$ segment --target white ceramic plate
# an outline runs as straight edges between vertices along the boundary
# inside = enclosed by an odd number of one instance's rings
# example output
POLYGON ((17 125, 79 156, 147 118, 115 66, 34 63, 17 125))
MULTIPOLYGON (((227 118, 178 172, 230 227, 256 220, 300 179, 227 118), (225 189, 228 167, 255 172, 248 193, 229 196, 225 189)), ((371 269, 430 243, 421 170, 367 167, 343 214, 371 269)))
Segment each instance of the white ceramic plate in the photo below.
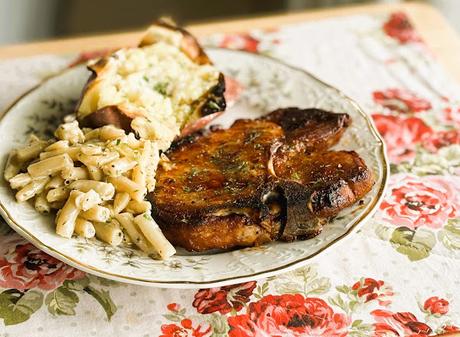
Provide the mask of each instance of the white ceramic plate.
MULTIPOLYGON (((136 250, 120 247, 112 247, 98 241, 78 238, 65 239, 56 235, 52 217, 39 215, 29 203, 16 203, 13 193, 4 180, 0 178, 0 212, 11 227, 40 249, 73 266, 92 274, 119 281, 152 286, 176 288, 208 287, 242 282, 269 276, 302 266, 327 249, 333 249, 335 243, 350 235, 373 213, 382 197, 388 174, 388 167, 383 143, 370 119, 355 103, 335 89, 323 83, 306 72, 291 67, 270 58, 248 53, 221 49, 210 49, 209 53, 218 68, 244 85, 244 91, 235 105, 214 123, 227 125, 238 118, 252 118, 280 107, 295 106, 305 108, 315 107, 349 114, 353 120, 352 126, 345 133, 337 147, 358 152, 375 174, 376 184, 361 204, 357 204, 345 210, 323 229, 322 233, 313 239, 289 243, 275 242, 260 247, 210 254, 192 254, 182 251, 167 261, 154 261, 136 250)), ((0 167, 4 167, 7 154, 12 149, 24 143, 28 133, 49 134, 61 120, 65 114, 70 112, 89 74, 85 67, 81 66, 66 71, 55 77, 49 79, 17 101, 5 114, 0 123, 0 167)))

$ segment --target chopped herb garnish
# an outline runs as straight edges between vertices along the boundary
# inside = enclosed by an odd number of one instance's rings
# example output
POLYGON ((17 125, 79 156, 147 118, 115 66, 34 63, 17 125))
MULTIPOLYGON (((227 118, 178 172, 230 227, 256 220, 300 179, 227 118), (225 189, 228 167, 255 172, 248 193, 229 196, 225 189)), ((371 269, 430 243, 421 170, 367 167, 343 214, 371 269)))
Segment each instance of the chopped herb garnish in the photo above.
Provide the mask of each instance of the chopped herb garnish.
POLYGON ((220 110, 220 109, 219 105, 215 102, 213 101, 209 101, 207 104, 208 107, 214 110, 220 110))
POLYGON ((150 220, 152 219, 150 215, 148 213, 144 213, 143 216, 145 219, 150 220))
POLYGON ((246 135, 244 141, 245 144, 248 144, 252 142, 258 137, 260 136, 260 132, 254 131, 246 135))
POLYGON ((169 84, 166 82, 157 82, 159 83, 155 84, 154 89, 155 90, 161 94, 165 96, 167 95, 167 89, 169 84))
POLYGON ((148 77, 144 75, 143 78, 147 83, 149 81, 148 77))
POLYGON ((186 186, 184 186, 183 189, 184 192, 189 193, 192 191, 190 187, 186 186))
POLYGON ((117 147, 120 143, 122 141, 120 140, 122 139, 117 139, 116 142, 117 147))
POLYGON ((300 180, 300 176, 298 172, 293 172, 291 175, 292 178, 296 180, 300 180))
POLYGON ((192 167, 189 172, 187 178, 188 180, 192 180, 192 179, 200 174, 201 170, 195 167, 192 167))

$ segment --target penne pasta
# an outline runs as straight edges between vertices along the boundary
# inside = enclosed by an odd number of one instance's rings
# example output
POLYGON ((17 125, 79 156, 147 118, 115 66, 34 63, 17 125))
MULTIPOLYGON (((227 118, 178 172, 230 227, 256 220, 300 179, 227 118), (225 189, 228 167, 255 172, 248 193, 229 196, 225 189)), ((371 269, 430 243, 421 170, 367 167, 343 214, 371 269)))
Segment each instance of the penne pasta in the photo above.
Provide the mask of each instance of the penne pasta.
POLYGON ((139 228, 146 238, 147 240, 156 250, 162 259, 165 259, 175 254, 176 252, 175 248, 171 244, 165 237, 161 231, 159 227, 153 219, 148 213, 144 213, 139 215, 134 218, 134 222, 139 228))
POLYGON ((141 165, 138 165, 132 169, 131 179, 136 183, 141 186, 145 186, 146 184, 146 176, 144 170, 146 168, 141 168, 141 165))
POLYGON ((8 180, 12 189, 19 189, 30 183, 32 180, 32 179, 28 173, 20 173, 8 180))
POLYGON ((131 239, 132 242, 144 252, 148 254, 157 254, 156 250, 147 242, 147 240, 140 230, 137 227, 134 222, 134 216, 129 213, 123 213, 115 215, 115 217, 126 231, 131 239))
POLYGON ((46 200, 51 203, 58 201, 64 201, 69 197, 70 191, 66 188, 63 186, 55 188, 49 190, 46 196, 46 200))
POLYGON ((98 205, 102 202, 101 198, 99 194, 93 190, 89 190, 88 192, 84 193, 76 198, 76 204, 78 208, 84 211, 86 211, 98 205))
POLYGON ((144 200, 140 202, 135 200, 131 200, 126 207, 126 211, 131 213, 134 214, 139 214, 149 212, 151 211, 151 206, 150 202, 144 200))
POLYGON ((103 149, 101 146, 93 144, 85 144, 80 147, 80 152, 83 154, 90 156, 103 154, 103 149))
POLYGON ((133 160, 135 160, 136 156, 138 156, 138 151, 134 149, 128 145, 124 143, 121 143, 115 146, 116 150, 117 151, 123 156, 129 158, 133 160))
POLYGON ((128 193, 124 192, 121 192, 116 194, 114 199, 113 206, 113 213, 116 214, 120 213, 125 209, 128 204, 130 200, 130 197, 128 193))
POLYGON ((121 229, 123 234, 123 238, 122 243, 123 245, 129 247, 133 246, 133 243, 130 237, 127 233, 122 227, 121 229))
POLYGON ((29 174, 33 177, 46 176, 50 176, 61 171, 62 170, 67 167, 72 167, 73 165, 72 159, 66 154, 56 156, 52 157, 39 161, 28 166, 27 170, 29 174))
POLYGON ((37 211, 43 214, 46 214, 50 212, 51 208, 51 207, 46 198, 44 193, 42 192, 36 196, 34 206, 37 211))
POLYGON ((66 180, 68 181, 77 180, 81 180, 88 179, 89 175, 87 170, 83 167, 65 167, 61 172, 61 177, 66 180))
POLYGON ((82 218, 78 216, 75 222, 75 233, 79 236, 86 238, 91 238, 95 236, 96 232, 93 224, 85 219, 82 218))
POLYGON ((16 193, 16 198, 18 202, 22 202, 30 199, 43 191, 46 184, 49 180, 49 178, 47 177, 40 177, 33 180, 28 184, 21 189, 16 193))
POLYGON ((105 207, 97 205, 85 211, 81 212, 81 217, 82 217, 87 220, 99 222, 106 222, 110 220, 111 215, 110 210, 106 207, 105 207))
POLYGON ((115 191, 114 185, 110 183, 106 183, 98 181, 90 180, 77 180, 68 185, 68 188, 72 190, 79 190, 86 193, 91 190, 93 190, 98 193, 102 200, 109 200, 113 198, 115 191))
POLYGON ((69 148, 69 142, 66 140, 59 140, 47 146, 44 150, 46 152, 61 151, 59 150, 64 151, 61 153, 65 153, 69 148))
POLYGON ((59 176, 54 176, 56 177, 51 178, 51 180, 46 184, 45 189, 51 189, 60 187, 64 186, 64 180, 63 178, 59 176))
POLYGON ((102 170, 95 166, 86 166, 86 169, 87 167, 89 177, 93 180, 100 181, 103 179, 103 175, 102 170))
POLYGON ((31 134, 30 135, 28 140, 29 144, 31 144, 37 142, 41 142, 42 140, 34 134, 33 133, 31 134))
POLYGON ((118 152, 113 151, 111 152, 104 153, 100 155, 87 155, 83 153, 81 153, 77 156, 78 160, 87 166, 93 166, 100 167, 105 165, 119 158, 119 156, 118 152))
POLYGON ((143 143, 141 140, 137 139, 133 133, 129 133, 124 140, 125 144, 131 148, 136 149, 142 147, 143 143))
POLYGON ((59 156, 57 155, 67 154, 73 161, 77 161, 77 157, 80 152, 80 151, 79 147, 67 147, 69 148, 64 148, 53 150, 54 151, 44 152, 40 153, 40 157, 39 155, 40 160, 46 159, 52 157, 59 156))
MULTIPOLYGON (((96 128, 98 129, 88 129, 87 132, 84 132, 84 134, 86 141, 92 140, 95 139, 99 139, 100 137, 100 128, 96 128)), ((82 130, 84 131, 86 130, 82 130)))
POLYGON ((114 177, 109 177, 108 181, 118 190, 116 191, 124 192, 128 193, 131 197, 133 199, 140 201, 144 200, 144 197, 146 193, 146 188, 135 183, 135 182, 124 176, 119 176, 121 177, 112 178, 114 177))
POLYGON ((156 168, 160 160, 159 151, 163 146, 156 141, 142 139, 143 134, 148 134, 154 138, 159 129, 155 129, 144 117, 135 119, 133 128, 142 138, 138 140, 133 132, 126 134, 124 130, 108 125, 95 129, 81 129, 74 117, 68 119, 54 132, 57 140, 53 142, 40 140, 37 136, 31 136, 27 146, 11 152, 3 174, 13 189, 17 190, 16 199, 20 202, 32 199, 35 209, 42 214, 57 210, 55 221, 57 234, 69 239, 74 234, 86 238, 95 237, 111 245, 134 245, 150 256, 166 258, 175 253, 175 249, 166 239, 150 214, 152 207, 145 199, 146 193, 154 189, 156 168))
POLYGON ((107 223, 99 222, 95 222, 94 225, 96 233, 96 237, 101 240, 113 246, 120 245, 123 240, 123 234, 117 222, 113 221, 107 223))
POLYGON ((35 158, 39 156, 40 152, 48 145, 48 142, 42 141, 37 141, 25 147, 18 149, 16 154, 17 158, 18 161, 22 163, 24 162, 28 162, 35 158))
POLYGON ((60 139, 61 140, 68 140, 71 144, 75 144, 82 143, 85 141, 85 137, 82 130, 79 128, 77 120, 72 122, 62 124, 56 129, 55 134, 56 138, 60 139))
POLYGON ((12 150, 14 151, 11 151, 8 157, 4 170, 4 179, 8 181, 15 176, 20 172, 21 166, 17 158, 17 150, 12 150))
POLYGON ((112 125, 107 125, 100 128, 99 138, 103 139, 104 140, 111 140, 123 137, 125 136, 125 134, 124 130, 117 128, 112 125))
POLYGON ((103 172, 107 175, 111 177, 118 177, 134 168, 137 164, 137 162, 124 157, 125 158, 121 158, 117 159, 102 167, 103 172))
POLYGON ((80 211, 77 207, 75 203, 76 198, 83 193, 79 191, 71 191, 69 197, 63 207, 58 213, 56 220, 56 233, 61 236, 68 238, 70 238, 74 232, 76 220, 80 211))
POLYGON ((62 201, 58 201, 49 203, 51 208, 54 209, 61 210, 64 205, 66 200, 60 200, 62 201))

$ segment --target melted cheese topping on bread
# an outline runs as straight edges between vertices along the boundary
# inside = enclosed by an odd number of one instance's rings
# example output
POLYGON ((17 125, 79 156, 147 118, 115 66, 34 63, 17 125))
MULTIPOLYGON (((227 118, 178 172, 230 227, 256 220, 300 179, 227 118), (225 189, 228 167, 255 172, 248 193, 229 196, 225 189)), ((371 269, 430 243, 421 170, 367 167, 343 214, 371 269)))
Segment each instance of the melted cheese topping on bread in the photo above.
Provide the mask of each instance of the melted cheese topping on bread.
MULTIPOLYGON (((84 118, 91 113, 104 107, 116 105, 121 110, 129 115, 143 117, 153 125, 148 138, 154 140, 163 140, 167 143, 179 134, 181 128, 195 108, 195 102, 218 83, 219 73, 214 66, 209 64, 201 65, 195 63, 175 45, 160 41, 154 44, 140 48, 127 48, 119 50, 106 59, 106 63, 98 73, 94 83, 92 83, 82 100, 78 113, 80 118, 84 118)), ((136 131, 136 124, 134 119, 132 127, 136 131)))

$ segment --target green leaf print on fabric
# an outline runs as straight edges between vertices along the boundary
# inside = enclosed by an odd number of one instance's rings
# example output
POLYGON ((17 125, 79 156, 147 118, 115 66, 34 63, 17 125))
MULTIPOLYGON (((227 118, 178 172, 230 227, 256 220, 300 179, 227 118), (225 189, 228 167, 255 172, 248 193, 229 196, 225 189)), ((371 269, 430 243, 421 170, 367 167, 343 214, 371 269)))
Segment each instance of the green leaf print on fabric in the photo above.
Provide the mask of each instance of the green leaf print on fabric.
POLYGON ((373 328, 371 324, 366 324, 362 322, 364 321, 359 319, 354 321, 353 322, 350 329, 349 334, 350 337, 367 337, 373 334, 372 333, 373 328))
POLYGON ((99 290, 91 286, 84 287, 84 291, 94 297, 104 309, 107 316, 107 318, 110 322, 111 317, 116 313, 117 309, 117 307, 112 300, 108 291, 104 290, 99 290))
POLYGON ((3 320, 5 325, 12 325, 21 323, 29 319, 31 315, 37 311, 43 305, 43 295, 40 291, 31 290, 23 292, 13 289, 4 290, 0 295, 0 316, 3 320))
POLYGON ((429 256, 432 249, 436 243, 436 238, 434 234, 429 230, 421 228, 415 230, 407 227, 399 227, 394 230, 392 235, 390 239, 391 244, 398 252, 407 256, 411 261, 415 261, 423 259, 429 256))
POLYGON ((454 250, 460 249, 460 219, 450 219, 448 222, 440 232, 438 232, 438 239, 442 242, 445 247, 449 249, 454 250))
POLYGON ((412 173, 419 176, 432 175, 457 175, 460 165, 460 145, 455 144, 439 149, 436 153, 432 153, 420 148, 418 149, 415 160, 413 164, 405 163, 396 166, 393 173, 412 173))
POLYGON ((4 220, 0 218, 0 235, 4 235, 8 234, 12 232, 12 230, 9 226, 4 220))
POLYGON ((330 282, 328 278, 324 277, 318 277, 318 274, 314 265, 309 265, 309 266, 295 270, 291 272, 278 276, 276 288, 279 293, 298 293, 306 296, 315 294, 317 295, 326 293, 330 288, 330 282))
POLYGON ((63 284, 63 286, 70 290, 81 291, 83 291, 85 287, 89 286, 90 282, 89 278, 86 275, 85 277, 77 280, 66 280, 63 284))
POLYGON ((259 299, 261 299, 267 292, 269 288, 269 283, 267 282, 265 282, 261 285, 257 285, 257 287, 254 293, 254 296, 259 299))
POLYGON ((217 314, 218 313, 213 313, 207 317, 207 321, 213 329, 212 328, 212 333, 211 337, 224 337, 228 336, 229 327, 227 322, 227 318, 223 315, 217 314))
POLYGON ((48 307, 49 312, 54 315, 75 315, 75 308, 79 301, 77 294, 63 286, 61 286, 48 294, 45 299, 45 303, 48 307))

